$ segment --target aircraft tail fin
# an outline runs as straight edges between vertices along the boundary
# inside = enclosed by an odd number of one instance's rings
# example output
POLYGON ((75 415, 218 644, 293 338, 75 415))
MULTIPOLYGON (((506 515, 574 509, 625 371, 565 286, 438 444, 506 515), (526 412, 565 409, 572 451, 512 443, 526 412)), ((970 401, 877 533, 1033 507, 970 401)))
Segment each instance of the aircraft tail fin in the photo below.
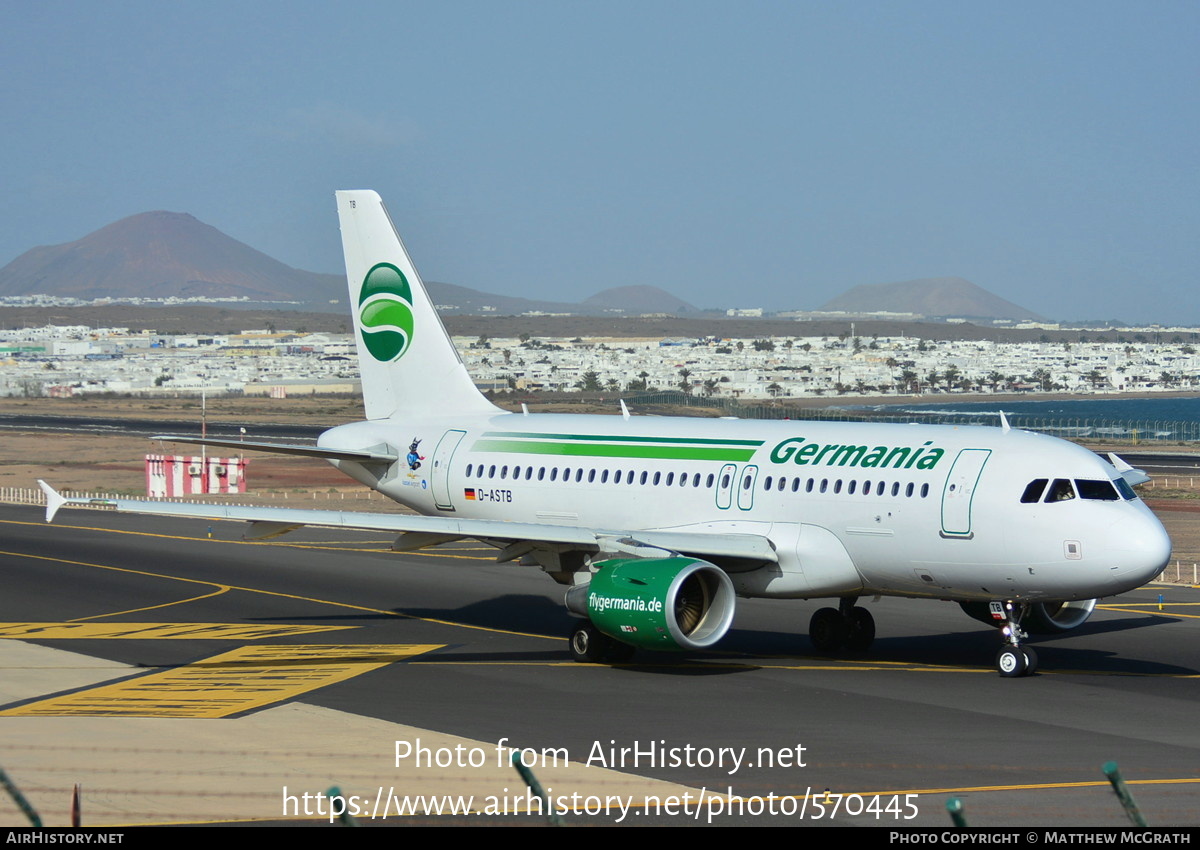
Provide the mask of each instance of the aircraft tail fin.
POLYGON ((449 336, 378 194, 369 190, 336 191, 338 210, 367 419, 382 419, 433 408, 442 413, 490 413, 498 410, 478 392, 449 336))

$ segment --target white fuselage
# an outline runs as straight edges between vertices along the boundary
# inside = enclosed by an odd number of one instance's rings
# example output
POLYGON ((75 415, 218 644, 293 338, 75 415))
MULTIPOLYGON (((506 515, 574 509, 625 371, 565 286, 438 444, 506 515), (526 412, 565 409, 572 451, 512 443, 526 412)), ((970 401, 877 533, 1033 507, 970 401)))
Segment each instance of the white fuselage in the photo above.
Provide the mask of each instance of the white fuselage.
POLYGON ((799 598, 877 594, 970 600, 1009 599, 1047 601, 1086 599, 1114 594, 1145 584, 1169 559, 1170 542, 1158 518, 1119 481, 1119 472, 1092 452, 1056 438, 1003 428, 794 421, 771 422, 612 416, 498 414, 486 417, 368 421, 333 428, 321 437, 321 447, 359 449, 386 446, 403 458, 384 473, 355 463, 335 462, 347 474, 425 515, 551 524, 585 528, 759 535, 771 541, 779 562, 730 573, 740 595, 799 598), (1069 499, 1021 501, 1031 483, 1072 481, 1069 499), (1095 496, 1105 485, 1085 482, 1110 482, 1114 495, 1095 496))

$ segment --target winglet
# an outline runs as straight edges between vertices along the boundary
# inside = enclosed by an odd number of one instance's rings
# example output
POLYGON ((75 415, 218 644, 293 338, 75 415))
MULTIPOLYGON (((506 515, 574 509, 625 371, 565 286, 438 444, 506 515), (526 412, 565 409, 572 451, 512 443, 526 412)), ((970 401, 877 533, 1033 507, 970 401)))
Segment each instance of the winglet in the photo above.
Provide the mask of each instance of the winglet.
POLYGON ((1135 468, 1114 453, 1108 452, 1108 458, 1112 464, 1130 486, 1135 486, 1149 482, 1152 478, 1142 470, 1135 468))
POLYGON ((1003 433, 1007 433, 1012 429, 1005 413, 1001 410, 999 414, 1000 421, 1003 433))
POLYGON ((43 480, 39 479, 37 481, 40 488, 45 495, 46 501, 46 522, 49 523, 53 521, 57 512, 68 500, 43 480))

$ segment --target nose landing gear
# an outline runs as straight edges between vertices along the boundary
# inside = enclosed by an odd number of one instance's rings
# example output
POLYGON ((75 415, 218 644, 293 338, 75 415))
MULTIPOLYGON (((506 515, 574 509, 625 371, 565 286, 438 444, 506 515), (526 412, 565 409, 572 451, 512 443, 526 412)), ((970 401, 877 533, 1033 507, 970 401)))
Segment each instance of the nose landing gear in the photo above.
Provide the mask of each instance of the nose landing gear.
POLYGON ((1031 675, 1037 670, 1038 660, 1036 652, 1031 648, 1022 646, 1020 641, 1028 637, 1027 633, 1021 629, 1020 624, 1025 606, 1010 601, 990 603, 990 609, 993 617, 1003 621, 1000 632, 1005 645, 997 652, 996 665, 1000 677, 1012 678, 1031 675))

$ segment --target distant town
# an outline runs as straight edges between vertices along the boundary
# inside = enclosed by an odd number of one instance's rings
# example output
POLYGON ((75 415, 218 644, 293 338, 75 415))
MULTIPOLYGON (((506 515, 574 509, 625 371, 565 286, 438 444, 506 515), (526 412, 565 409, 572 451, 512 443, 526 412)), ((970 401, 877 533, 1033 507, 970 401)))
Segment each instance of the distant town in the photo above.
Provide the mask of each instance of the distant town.
MULTIPOLYGON (((673 390, 697 396, 738 399, 803 398, 970 393, 1111 393, 1182 390, 1200 385, 1197 328, 1127 328, 1110 330, 1101 341, 1088 329, 1027 342, 931 339, 900 335, 856 335, 852 329, 836 335, 807 335, 805 322, 795 322, 796 335, 749 338, 697 338, 539 337, 526 333, 510 338, 456 337, 456 343, 475 382, 484 392, 527 394, 577 392, 627 394, 673 390)), ((277 397, 358 392, 358 367, 352 335, 257 328, 234 334, 169 334, 113 328, 53 325, 0 332, 0 397, 65 397, 97 394, 168 395, 260 395, 277 397)))

